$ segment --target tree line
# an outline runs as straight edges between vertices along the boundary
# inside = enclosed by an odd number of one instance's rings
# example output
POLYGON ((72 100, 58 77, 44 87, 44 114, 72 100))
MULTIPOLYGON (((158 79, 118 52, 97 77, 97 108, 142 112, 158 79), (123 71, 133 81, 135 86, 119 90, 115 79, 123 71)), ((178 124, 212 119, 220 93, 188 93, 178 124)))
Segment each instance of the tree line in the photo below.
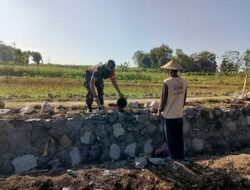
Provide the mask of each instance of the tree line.
POLYGON ((183 68, 183 72, 191 72, 214 73, 218 71, 224 73, 235 73, 240 71, 240 69, 246 70, 250 70, 250 50, 248 49, 241 55, 239 51, 226 51, 221 57, 221 62, 219 68, 216 60, 217 56, 215 53, 208 51, 203 51, 189 55, 184 53, 182 49, 176 49, 175 54, 173 54, 173 49, 167 45, 163 44, 161 46, 153 48, 148 52, 146 52, 139 50, 135 52, 132 58, 136 66, 143 69, 150 68, 157 69, 161 66, 165 64, 172 59, 175 59, 183 68))
MULTIPOLYGON (((218 56, 214 53, 209 51, 203 51, 189 55, 185 53, 182 49, 176 49, 174 54, 172 47, 171 49, 167 44, 162 44, 161 46, 153 48, 148 52, 146 52, 139 50, 135 52, 132 58, 135 64, 138 68, 147 69, 158 69, 172 59, 175 59, 183 68, 184 73, 185 72, 214 73, 218 71, 225 73, 234 73, 238 72, 242 69, 246 71, 250 71, 250 49, 245 50, 241 55, 238 50, 227 51, 221 56, 219 57, 221 61, 220 62, 219 67, 217 61, 218 56)), ((31 57, 33 61, 37 66, 41 63, 43 63, 42 55, 38 52, 32 51, 22 51, 21 49, 9 46, 0 41, 0 64, 8 63, 7 64, 12 63, 16 65, 28 65, 31 57)), ((120 65, 120 69, 126 71, 130 64, 126 62, 120 65)))
POLYGON ((38 52, 32 51, 22 51, 21 49, 9 46, 0 41, 0 64, 6 63, 8 64, 12 63, 16 65, 28 65, 29 63, 29 59, 32 58, 33 62, 36 63, 37 67, 40 63, 43 63, 42 55, 38 52))

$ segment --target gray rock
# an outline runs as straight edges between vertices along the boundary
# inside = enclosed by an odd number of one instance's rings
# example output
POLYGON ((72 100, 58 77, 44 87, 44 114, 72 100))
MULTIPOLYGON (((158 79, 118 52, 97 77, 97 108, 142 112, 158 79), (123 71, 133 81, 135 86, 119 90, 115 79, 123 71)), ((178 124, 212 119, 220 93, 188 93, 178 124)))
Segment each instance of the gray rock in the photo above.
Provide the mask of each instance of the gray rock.
POLYGON ((70 155, 72 162, 72 166, 73 166, 80 163, 81 162, 81 158, 79 150, 77 147, 72 147, 72 148, 69 154, 70 154, 70 155))
POLYGON ((109 170, 104 170, 103 175, 104 176, 109 176, 111 173, 111 171, 109 170))
POLYGON ((164 159, 162 158, 149 158, 148 161, 153 164, 156 165, 163 165, 164 163, 164 159))
POLYGON ((108 122, 113 123, 119 119, 118 113, 114 111, 115 112, 110 112, 107 114, 107 118, 108 122))
POLYGON ((1 109, 0 107, 0 117, 2 117, 8 115, 14 115, 14 113, 9 109, 1 109))
POLYGON ((147 165, 148 164, 147 160, 143 157, 136 157, 135 160, 135 168, 142 169, 144 169, 147 165))
POLYGON ((93 180, 92 182, 91 180, 89 183, 89 186, 93 186, 94 184, 93 180))
POLYGON ((120 158, 121 152, 120 147, 117 145, 113 143, 110 148, 110 150, 109 154, 113 161, 114 160, 118 160, 120 158))
POLYGON ((136 149, 137 145, 136 143, 132 143, 128 145, 127 144, 125 151, 124 151, 126 155, 127 155, 132 158, 136 157, 135 156, 136 149))
POLYGON ((69 153, 65 150, 60 152, 59 151, 56 155, 56 159, 57 157, 60 163, 59 166, 68 167, 70 167, 72 164, 72 160, 69 153))
POLYGON ((151 135, 154 135, 152 134, 156 131, 156 127, 149 122, 146 122, 146 127, 143 131, 143 133, 147 133, 151 135))
POLYGON ((59 142, 60 147, 59 145, 59 151, 60 151, 67 148, 71 146, 72 142, 68 137, 68 136, 64 134, 60 139, 59 142))
POLYGON ((18 157, 13 160, 12 160, 11 164, 12 163, 15 169, 15 173, 19 173, 27 171, 36 167, 37 166, 37 162, 35 156, 30 154, 26 154, 28 155, 25 155, 18 157))
POLYGON ((46 101, 42 103, 41 110, 40 109, 41 113, 48 113, 53 111, 53 109, 50 104, 46 101))
POLYGON ((121 124, 119 123, 117 123, 112 126, 113 128, 113 133, 116 138, 125 134, 125 130, 123 129, 121 124))
POLYGON ((216 108, 215 107, 214 112, 217 117, 221 116, 222 112, 222 110, 218 108, 216 108))
POLYGON ((214 117, 213 112, 212 110, 209 110, 209 119, 212 120, 213 120, 214 117))
POLYGON ((67 174, 73 177, 77 177, 77 173, 74 171, 70 169, 69 168, 66 172, 67 174))
POLYGON ((248 125, 247 122, 247 118, 243 116, 240 116, 238 119, 238 124, 241 126, 246 127, 248 125))
POLYGON ((90 160, 99 160, 100 159, 102 147, 101 144, 96 144, 92 146, 91 147, 91 148, 89 152, 89 157, 88 155, 89 159, 90 160))
POLYGON ((56 169, 55 170, 59 168, 60 167, 60 163, 59 159, 55 159, 50 161, 49 161, 48 165, 52 167, 52 169, 56 169))
POLYGON ((120 160, 122 161, 118 161, 112 162, 112 164, 115 168, 119 168, 117 167, 122 168, 123 168, 127 166, 128 166, 128 162, 125 160, 120 160))
POLYGON ((136 136, 135 132, 128 132, 126 135, 126 143, 129 144, 130 144, 136 141, 135 135, 136 136))
POLYGON ((147 155, 151 155, 153 151, 153 146, 151 145, 152 139, 148 139, 144 145, 144 153, 147 155))
POLYGON ((33 106, 27 106, 23 108, 20 110, 21 115, 22 114, 32 114, 35 110, 33 106))
POLYGON ((102 121, 103 119, 102 115, 96 113, 92 113, 94 114, 89 115, 88 119, 94 121, 98 121, 98 120, 102 121))
MULTIPOLYGON (((1 161, 0 162, 1 162, 0 167, 0 171, 1 171, 0 173, 6 174, 8 175, 13 173, 14 172, 14 168, 10 161, 10 159, 6 158, 8 159, 4 159, 1 161)), ((0 160, 3 159, 1 158, 0 158, 0 160)))
POLYGON ((63 187, 62 190, 75 190, 75 188, 71 187, 63 187))
POLYGON ((118 117, 120 122, 123 122, 125 117, 125 114, 121 112, 118 112, 118 117))
POLYGON ((70 127, 72 127, 76 130, 80 129, 82 126, 84 122, 84 118, 78 115, 74 117, 72 121, 72 126, 70 127))
POLYGON ((249 127, 250 125, 250 116, 247 116, 247 123, 249 127))
POLYGON ((56 106, 54 110, 56 113, 60 113, 63 114, 67 113, 67 108, 62 105, 58 105, 60 106, 56 106))
POLYGON ((66 126, 66 120, 64 119, 59 119, 57 120, 52 120, 52 122, 48 125, 51 125, 51 130, 50 128, 49 134, 52 138, 59 141, 62 136, 64 133, 66 126))
POLYGON ((159 156, 166 155, 168 148, 166 143, 162 143, 160 147, 159 148, 155 150, 155 153, 154 151, 155 156, 159 156))
POLYGON ((105 126, 103 125, 97 125, 93 128, 95 129, 94 133, 95 131, 95 135, 102 138, 107 136, 107 132, 105 126))
POLYGON ((50 158, 47 156, 40 156, 38 159, 38 167, 40 167, 47 164, 49 162, 50 158))
POLYGON ((0 100, 0 109, 4 109, 5 107, 5 103, 4 102, 0 100))
POLYGON ((236 123, 232 121, 228 121, 226 124, 226 126, 229 128, 227 129, 233 130, 231 131, 237 130, 237 124, 236 123))
POLYGON ((138 102, 130 102, 128 105, 128 107, 135 109, 137 109, 139 106, 138 102))
POLYGON ((190 124, 185 117, 183 120, 183 134, 187 134, 191 128, 190 124))
POLYGON ((193 138, 192 141, 192 148, 197 152, 199 152, 203 150, 204 142, 205 142, 204 139, 198 138, 193 138))
POLYGON ((81 144, 82 143, 87 144, 91 144, 93 137, 91 136, 93 136, 92 132, 88 131, 85 131, 83 135, 83 136, 80 137, 81 144))
POLYGON ((149 119, 149 115, 136 115, 136 120, 137 120, 139 124, 145 124, 149 119))
POLYGON ((197 112, 193 109, 190 109, 186 110, 187 114, 186 112, 186 117, 188 121, 191 121, 196 118, 197 112))

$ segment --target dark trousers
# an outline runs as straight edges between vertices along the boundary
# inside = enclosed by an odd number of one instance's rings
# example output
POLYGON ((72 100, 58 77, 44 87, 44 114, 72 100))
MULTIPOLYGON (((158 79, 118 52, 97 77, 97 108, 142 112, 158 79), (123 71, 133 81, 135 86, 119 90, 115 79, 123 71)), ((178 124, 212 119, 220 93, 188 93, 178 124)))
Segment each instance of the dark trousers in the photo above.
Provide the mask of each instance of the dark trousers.
MULTIPOLYGON (((92 109, 93 100, 93 98, 94 100, 93 95, 90 88, 90 82, 92 75, 92 73, 91 72, 87 70, 84 75, 85 80, 84 85, 87 91, 86 98, 86 103, 89 109, 92 109)), ((103 80, 97 80, 95 84, 95 86, 97 90, 99 100, 101 105, 104 105, 104 84, 103 80)))
POLYGON ((168 146, 169 154, 169 156, 173 159, 182 160, 185 158, 184 151, 183 131, 183 118, 177 118, 173 119, 164 119, 164 131, 168 146))

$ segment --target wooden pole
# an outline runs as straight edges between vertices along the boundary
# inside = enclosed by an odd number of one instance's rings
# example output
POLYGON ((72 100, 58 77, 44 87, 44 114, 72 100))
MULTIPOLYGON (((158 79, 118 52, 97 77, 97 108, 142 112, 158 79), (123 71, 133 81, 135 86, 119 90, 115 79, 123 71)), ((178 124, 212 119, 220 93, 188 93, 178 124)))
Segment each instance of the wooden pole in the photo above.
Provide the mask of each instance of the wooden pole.
POLYGON ((247 80, 248 75, 246 74, 244 82, 244 84, 241 97, 243 100, 245 91, 247 80))

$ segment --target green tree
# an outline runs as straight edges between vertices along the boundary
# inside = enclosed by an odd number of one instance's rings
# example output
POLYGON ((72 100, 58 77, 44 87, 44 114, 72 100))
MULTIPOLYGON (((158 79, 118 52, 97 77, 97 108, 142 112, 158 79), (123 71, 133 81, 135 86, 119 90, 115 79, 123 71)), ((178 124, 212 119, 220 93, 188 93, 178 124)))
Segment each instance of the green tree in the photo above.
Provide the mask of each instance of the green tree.
POLYGON ((15 49, 14 52, 14 58, 15 64, 23 64, 23 55, 21 49, 15 49))
POLYGON ((199 67, 196 65, 193 57, 189 56, 188 55, 184 53, 182 49, 176 49, 175 58, 176 61, 183 67, 183 71, 186 72, 197 72, 199 71, 199 67))
POLYGON ((135 64, 140 68, 151 68, 151 64, 152 66, 150 55, 147 53, 142 52, 144 51, 138 50, 140 51, 136 51, 133 56, 132 59, 133 59, 135 64))
POLYGON ((194 57, 195 63, 199 66, 199 70, 202 72, 204 72, 208 73, 206 72, 212 73, 216 72, 217 66, 216 58, 216 54, 213 53, 208 51, 203 51, 192 55, 193 59, 194 57))
POLYGON ((37 66, 43 61, 42 58, 41 54, 38 52, 31 52, 31 55, 33 60, 36 64, 37 66))
POLYGON ((248 48, 243 54, 242 59, 244 66, 246 70, 250 70, 250 51, 248 48))
POLYGON ((28 66, 29 62, 30 55, 31 55, 30 51, 25 51, 23 52, 22 53, 22 59, 24 64, 28 66))
POLYGON ((31 54, 30 51, 23 51, 22 53, 21 49, 14 49, 14 58, 15 64, 17 64, 26 65, 26 67, 29 63, 29 58, 31 54))
POLYGON ((122 63, 117 67, 123 71, 128 71, 129 66, 130 66, 129 62, 126 62, 122 63))
POLYGON ((13 61, 14 59, 14 48, 13 48, 10 46, 5 45, 1 40, 0 43, 0 63, 3 62, 9 61, 13 61))
POLYGON ((150 67, 155 68, 161 68, 159 67, 167 63, 172 57, 173 50, 167 45, 163 44, 159 47, 158 47, 151 49, 149 55, 150 53, 150 55, 152 66, 150 67))
POLYGON ((240 67, 241 67, 242 63, 240 56, 240 55, 239 51, 226 51, 222 56, 222 62, 220 67, 220 71, 226 73, 231 73, 238 72, 240 67))

